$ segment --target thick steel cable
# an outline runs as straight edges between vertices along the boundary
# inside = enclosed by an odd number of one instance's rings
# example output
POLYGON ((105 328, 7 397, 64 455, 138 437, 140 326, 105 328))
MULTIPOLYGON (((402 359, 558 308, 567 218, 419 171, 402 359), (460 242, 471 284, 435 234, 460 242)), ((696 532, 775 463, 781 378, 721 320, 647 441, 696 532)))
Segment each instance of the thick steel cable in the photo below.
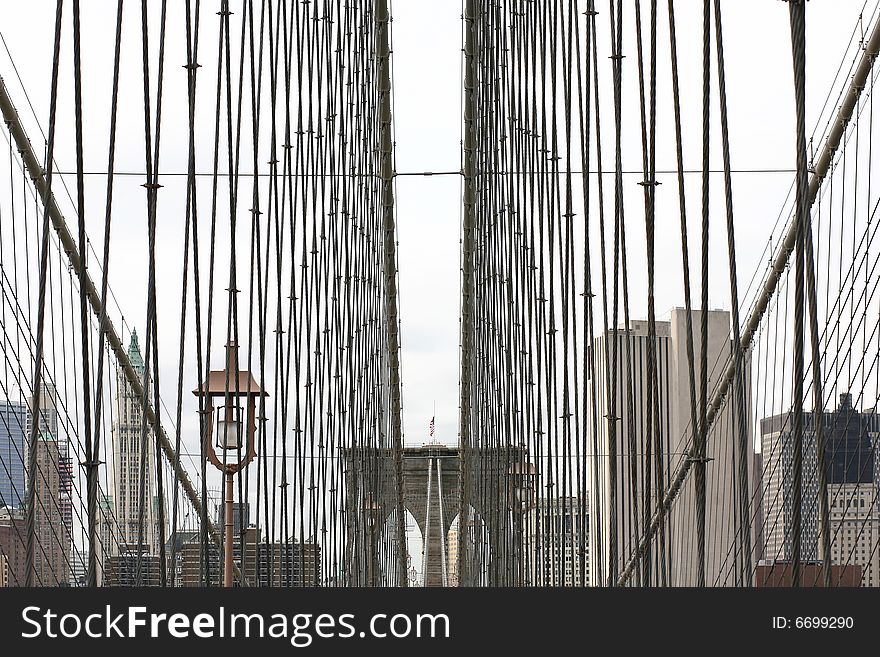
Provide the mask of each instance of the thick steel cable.
MULTIPOLYGON (((114 68, 113 77, 108 156, 104 234, 104 244, 102 264, 101 299, 101 311, 98 321, 100 327, 106 320, 109 264, 110 238, 112 215, 113 181, 114 177, 120 70, 123 0, 119 0, 117 7, 116 28, 114 47, 114 68)), ((97 350, 97 368, 96 379, 94 445, 92 452, 86 454, 86 461, 83 465, 90 470, 94 470, 93 476, 97 482, 98 474, 100 447, 103 388, 104 356, 106 340, 104 331, 100 331, 97 350)), ((97 526, 96 503, 90 494, 89 503, 89 560, 87 580, 89 586, 97 586, 97 564, 94 555, 95 534, 97 526)), ((179 443, 175 450, 179 454, 179 443)))
MULTIPOLYGON (((652 491, 652 451, 656 446, 654 442, 659 440, 659 433, 655 435, 655 407, 658 391, 655 387, 656 375, 656 326, 654 297, 655 269, 654 197, 657 183, 653 174, 655 158, 656 129, 656 3, 652 2, 651 10, 650 99, 646 101, 641 3, 637 1, 635 7, 637 57, 643 174, 643 180, 639 183, 643 188, 646 241, 648 328, 647 332, 646 359, 645 409, 647 417, 644 427, 644 438, 641 449, 632 449, 629 457, 634 467, 637 461, 636 453, 644 454, 643 462, 641 522, 646 526, 650 518, 652 491), (650 113, 650 139, 649 134, 648 113, 650 113)), ((650 556, 642 561, 640 574, 645 586, 650 586, 652 577, 650 556)), ((638 539, 638 522, 634 541, 638 539)))
MULTIPOLYGON (((185 338, 187 313, 186 303, 189 285, 189 262, 191 235, 195 230, 198 215, 195 180, 194 175, 190 175, 186 183, 185 218, 180 323, 180 332, 178 364, 175 447, 176 464, 179 468, 182 434, 182 412, 184 385, 185 338)), ((184 66, 187 72, 188 140, 188 170, 191 174, 195 173, 195 120, 196 76, 199 66, 197 62, 198 54, 198 31, 200 2, 197 0, 194 19, 191 6, 191 0, 187 0, 184 8, 185 14, 186 46, 187 62, 184 66)), ((170 564, 177 564, 177 544, 179 475, 175 467, 174 474, 172 498, 171 547, 169 558, 170 564)), ((200 340, 198 305, 196 307, 197 352, 200 340)), ((176 586, 176 567, 171 572, 171 586, 176 586)), ((193 263, 193 269, 197 273, 197 263, 193 263)), ((198 279, 195 275, 195 287, 198 287, 198 279)))
POLYGON ((749 583, 743 576, 751 571, 750 548, 751 541, 750 534, 748 494, 749 478, 749 463, 751 450, 748 440, 745 393, 745 378, 742 352, 739 347, 741 341, 739 308, 740 302, 737 283, 736 248, 730 156, 730 146, 722 24, 720 0, 715 0, 714 6, 717 74, 720 111, 720 122, 724 176, 726 222, 731 308, 731 358, 735 367, 733 425, 736 434, 735 438, 739 485, 736 491, 739 500, 738 513, 738 528, 743 560, 739 584, 746 587, 749 583))
MULTIPOLYGON (((81 337, 83 417, 83 425, 85 448, 88 460, 87 465, 87 512, 89 524, 89 548, 88 581, 91 586, 95 586, 97 577, 97 563, 94 546, 95 538, 95 529, 94 524, 97 514, 97 464, 94 460, 91 389, 89 373, 90 366, 87 301, 85 290, 81 285, 79 292, 79 302, 81 337)), ((78 243, 80 252, 85 252, 86 242, 85 219, 85 182, 82 173, 84 168, 83 161, 82 86, 81 61, 80 10, 79 0, 73 0, 73 62, 75 133, 75 151, 77 175, 77 197, 78 243)))
POLYGON ((710 71, 711 65, 710 54, 711 32, 710 28, 711 6, 709 0, 703 0, 703 70, 702 105, 702 145, 703 171, 702 182, 701 287, 699 385, 699 423, 698 440, 693 456, 695 463, 696 544, 697 556, 696 586, 705 586, 706 539, 705 535, 706 513, 706 454, 708 434, 708 425, 706 411, 708 388, 708 314, 710 194, 708 173, 710 152, 710 71))
POLYGON ((797 189, 795 219, 797 234, 795 252, 795 274, 793 366, 793 433, 794 451, 792 475, 794 503, 792 511, 793 534, 792 539, 792 585, 798 588, 801 584, 801 568, 803 476, 803 408, 804 330, 805 234, 809 227, 809 205, 807 197, 808 180, 807 175, 805 112, 805 61, 806 57, 805 28, 805 5, 801 0, 789 0, 794 75, 796 118, 797 189))
MULTIPOLYGON (((63 0, 57 0, 56 13, 52 77, 50 96, 50 110, 49 133, 47 144, 47 164, 45 176, 44 208, 41 232, 41 239, 37 312, 35 359, 33 382, 33 397, 31 411, 34 416, 40 416, 40 395, 43 372, 43 364, 46 282, 50 232, 49 227, 50 215, 48 201, 51 191, 57 104, 57 87, 60 57, 61 27, 63 11, 63 0)), ((34 562, 36 511, 35 496, 37 464, 37 452, 36 445, 39 438, 39 422, 32 422, 29 441, 30 449, 29 454, 26 559, 26 586, 35 586, 34 562)), ((3 102, 4 118, 9 122, 8 103, 3 102)), ((8 98, 4 85, 3 92, 4 100, 8 98)))

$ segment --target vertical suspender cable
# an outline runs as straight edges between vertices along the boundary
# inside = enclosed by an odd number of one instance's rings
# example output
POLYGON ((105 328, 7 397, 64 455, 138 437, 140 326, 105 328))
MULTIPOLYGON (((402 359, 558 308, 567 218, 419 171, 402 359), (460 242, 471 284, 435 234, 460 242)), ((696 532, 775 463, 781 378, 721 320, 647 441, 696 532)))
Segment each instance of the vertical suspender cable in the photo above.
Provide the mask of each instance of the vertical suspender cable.
POLYGON ((726 87, 720 0, 714 0, 715 18, 716 50, 724 178, 729 274, 731 301, 731 320, 732 340, 730 344, 731 357, 735 371, 734 382, 734 413, 733 424, 736 435, 737 466, 738 487, 735 494, 739 497, 737 530, 739 534, 741 558, 738 585, 747 585, 751 570, 751 551, 748 472, 751 450, 749 446, 745 405, 745 379, 743 369, 743 351, 739 348, 740 338, 739 295, 738 295, 733 206, 726 87))
POLYGON ((795 222, 796 230, 795 259, 795 287, 793 327, 794 337, 793 369, 792 430, 790 439, 793 445, 792 486, 793 503, 792 512, 793 528, 791 542, 792 586, 801 586, 803 488, 803 445, 804 417, 803 413, 804 327, 804 243, 809 213, 805 126, 805 11, 804 0, 789 0, 796 111, 796 147, 797 165, 795 222))
MULTIPOLYGON (((97 577, 97 562, 95 548, 95 523, 97 516, 97 503, 98 469, 93 454, 90 371, 88 310, 85 289, 80 285, 79 294, 80 326, 81 336, 83 416, 84 446, 87 460, 86 471, 87 485, 88 549, 87 579, 90 586, 95 586, 97 577)), ((80 11, 80 0, 73 0, 73 43, 75 138, 78 235, 78 243, 81 254, 86 252, 85 210, 85 191, 83 153, 82 98, 80 11)))
POLYGON ((706 500, 706 454, 708 434, 708 426, 706 409, 708 392, 708 291, 709 269, 708 257, 709 241, 709 199, 710 113, 710 14, 711 6, 709 0, 704 0, 703 23, 703 87, 702 108, 703 130, 702 134, 703 150, 702 173, 702 250, 701 273, 701 328, 699 377, 699 423, 698 444, 693 457, 696 462, 695 484, 696 502, 697 574, 697 586, 705 586, 705 562, 706 542, 705 538, 706 500))
POLYGON ((55 122, 57 103, 57 87, 60 56, 61 26, 63 10, 63 0, 57 0, 56 15, 48 140, 47 145, 47 170, 43 180, 43 172, 27 141, 27 151, 21 142, 26 138, 4 84, 0 81, 0 108, 36 187, 43 197, 44 208, 41 237, 37 320, 34 359, 33 391, 31 412, 33 418, 29 437, 26 535, 25 585, 31 587, 38 584, 35 575, 36 486, 37 480, 37 444, 40 429, 40 392, 42 377, 44 344, 45 306, 49 242, 49 230, 52 169, 54 150, 55 122))
MULTIPOLYGON (((101 292, 101 311, 99 315, 99 327, 103 327, 107 317, 106 306, 108 287, 110 232, 112 213, 113 174, 115 165, 116 131, 118 111, 118 90, 119 86, 123 4, 123 0, 118 0, 114 52, 114 67, 111 108, 106 200, 101 292)), ((96 352, 98 358, 96 379, 97 387, 95 398, 95 427, 93 452, 86 455, 85 468, 95 469, 95 482, 100 462, 100 435, 103 399, 103 386, 104 356, 106 340, 104 331, 99 331, 99 340, 96 352)), ((96 538, 98 518, 89 514, 89 540, 90 550, 87 579, 89 586, 97 586, 97 564, 92 555, 96 538)))

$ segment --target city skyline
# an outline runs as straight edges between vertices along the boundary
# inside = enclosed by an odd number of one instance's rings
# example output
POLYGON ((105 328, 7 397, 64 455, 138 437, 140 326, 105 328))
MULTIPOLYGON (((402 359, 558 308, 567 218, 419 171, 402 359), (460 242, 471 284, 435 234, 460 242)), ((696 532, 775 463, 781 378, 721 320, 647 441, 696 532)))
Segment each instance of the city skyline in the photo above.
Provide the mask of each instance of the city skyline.
POLYGON ((880 586, 874 417, 880 400, 880 339, 874 105, 880 37, 880 4, 795 2, 747 7, 722 3, 570 2, 309 3, 214 0, 180 6, 35 1, 9 10, 0 58, 0 108, 9 155, 0 159, 0 351, 0 472, 7 582, 58 585, 232 585, 399 586, 747 586, 819 584, 880 586))

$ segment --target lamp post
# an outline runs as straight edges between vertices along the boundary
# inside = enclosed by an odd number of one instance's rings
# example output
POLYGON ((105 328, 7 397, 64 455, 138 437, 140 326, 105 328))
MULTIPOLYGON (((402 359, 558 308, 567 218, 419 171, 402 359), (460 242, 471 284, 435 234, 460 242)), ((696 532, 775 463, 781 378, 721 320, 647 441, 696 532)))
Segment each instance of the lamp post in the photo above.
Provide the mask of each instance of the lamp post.
POLYGON ((225 475, 224 540, 224 587, 231 587, 233 578, 233 516, 234 496, 233 475, 248 465, 255 456, 256 398, 267 396, 249 371, 239 371, 237 365, 237 344, 230 342, 226 345, 227 361, 225 370, 209 372, 208 380, 193 391, 195 395, 206 399, 205 410, 206 422, 203 440, 207 459, 225 475), (219 411, 216 423, 214 422, 215 410, 219 411))
POLYGON ((511 491, 510 503, 509 505, 513 519, 515 537, 514 542, 516 576, 514 586, 522 586, 525 582, 525 574, 528 570, 525 560, 525 548, 523 544, 525 537, 524 526, 526 513, 535 505, 535 486, 537 478, 537 470, 534 465, 525 461, 513 463, 508 472, 511 491))

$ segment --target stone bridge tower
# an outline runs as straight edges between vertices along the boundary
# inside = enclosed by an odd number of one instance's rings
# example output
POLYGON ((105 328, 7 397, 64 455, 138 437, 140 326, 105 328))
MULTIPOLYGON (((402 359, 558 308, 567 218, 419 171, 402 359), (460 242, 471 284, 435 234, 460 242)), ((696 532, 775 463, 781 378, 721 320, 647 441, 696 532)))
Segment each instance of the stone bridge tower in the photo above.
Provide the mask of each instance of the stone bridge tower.
MULTIPOLYGON (((400 577, 386 571, 396 562, 384 555, 382 546, 389 538, 382 533, 387 521, 394 510, 395 486, 391 449, 348 448, 343 450, 346 493, 346 583, 356 586, 398 585, 400 577)), ((405 448, 403 454, 403 487, 405 508, 414 517, 423 537, 423 579, 425 587, 449 586, 449 573, 458 565, 448 563, 448 533, 460 511, 462 461, 459 448, 439 444, 405 448)), ((481 502, 474 504, 473 515, 483 524, 488 535, 491 553, 486 567, 490 582, 499 564, 509 562, 510 555, 501 553, 522 541, 522 536, 506 536, 516 526, 505 521, 493 522, 488 519, 499 515, 486 512, 490 509, 507 508, 509 495, 508 468, 481 468, 479 463, 515 463, 524 459, 525 451, 515 448, 498 448, 505 452, 499 460, 498 455, 475 454, 472 473, 483 480, 481 502)))

